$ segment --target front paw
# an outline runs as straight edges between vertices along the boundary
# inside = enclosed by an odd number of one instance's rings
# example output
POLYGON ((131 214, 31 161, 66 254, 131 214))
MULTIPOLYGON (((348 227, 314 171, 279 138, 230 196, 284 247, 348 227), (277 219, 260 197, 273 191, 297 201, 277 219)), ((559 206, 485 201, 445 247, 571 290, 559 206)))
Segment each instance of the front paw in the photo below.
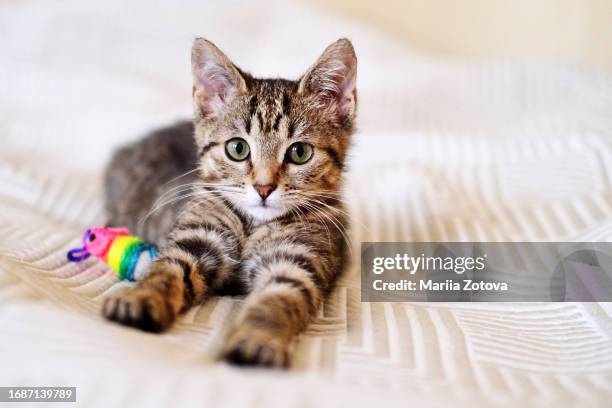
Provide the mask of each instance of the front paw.
POLYGON ((102 312, 103 316, 107 319, 124 325, 137 328, 145 331, 157 333, 166 329, 171 325, 174 320, 175 316, 169 303, 165 300, 163 296, 153 290, 140 288, 136 287, 121 293, 112 295, 106 298, 103 305, 102 312))
POLYGON ((230 364, 241 366, 253 366, 277 368, 287 368, 289 364, 288 342, 264 330, 255 328, 237 328, 232 332, 228 338, 227 344, 222 354, 222 358, 230 364))

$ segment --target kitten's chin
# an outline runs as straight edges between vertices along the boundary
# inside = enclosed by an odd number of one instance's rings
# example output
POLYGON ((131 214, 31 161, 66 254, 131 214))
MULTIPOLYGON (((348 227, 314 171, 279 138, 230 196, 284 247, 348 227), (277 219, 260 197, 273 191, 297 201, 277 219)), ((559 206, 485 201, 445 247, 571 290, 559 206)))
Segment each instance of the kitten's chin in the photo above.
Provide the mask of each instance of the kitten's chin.
POLYGON ((285 210, 281 208, 268 206, 257 205, 255 206, 248 206, 243 209, 249 215, 256 221, 261 222, 265 222, 270 221, 281 216, 285 214, 285 210))

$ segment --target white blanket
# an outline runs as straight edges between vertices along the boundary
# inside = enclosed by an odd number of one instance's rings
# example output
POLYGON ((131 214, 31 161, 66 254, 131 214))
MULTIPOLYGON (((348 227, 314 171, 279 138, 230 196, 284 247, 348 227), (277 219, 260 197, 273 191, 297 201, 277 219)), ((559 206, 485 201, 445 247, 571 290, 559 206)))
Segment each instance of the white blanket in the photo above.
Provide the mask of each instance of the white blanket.
POLYGON ((208 36, 253 73, 298 76, 327 44, 343 34, 352 37, 359 55, 360 131, 356 138, 347 191, 354 227, 350 237, 357 258, 361 241, 435 241, 612 240, 612 79, 602 74, 546 64, 490 63, 466 64, 437 62, 420 57, 371 29, 288 2, 206 4, 198 0, 175 5, 115 1, 90 3, 30 1, 0 4, 0 76, 3 80, 0 114, 2 144, 0 159, 0 385, 75 385, 81 406, 285 406, 468 405, 597 406, 612 399, 612 306, 603 303, 491 304, 360 303, 359 267, 353 264, 313 325, 296 341, 292 372, 284 373, 235 369, 216 362, 214 354, 240 306, 240 299, 219 298, 193 310, 165 335, 151 335, 104 322, 97 311, 104 295, 122 285, 104 265, 92 259, 80 265, 67 264, 64 253, 78 242, 83 228, 103 221, 100 170, 114 147, 155 126, 189 115, 190 84, 188 58, 191 38, 196 34, 208 36))

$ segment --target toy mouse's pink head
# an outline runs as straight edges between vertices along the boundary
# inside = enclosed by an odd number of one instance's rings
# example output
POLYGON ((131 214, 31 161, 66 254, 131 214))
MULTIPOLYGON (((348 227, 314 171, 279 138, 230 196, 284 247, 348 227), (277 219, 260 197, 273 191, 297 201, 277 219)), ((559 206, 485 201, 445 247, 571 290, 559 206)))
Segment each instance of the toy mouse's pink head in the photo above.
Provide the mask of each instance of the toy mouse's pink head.
POLYGON ((87 230, 86 230, 83 236, 83 247, 79 248, 75 248, 68 252, 68 260, 70 261, 77 262, 86 259, 92 254, 97 257, 102 258, 105 256, 111 244, 117 236, 122 236, 129 235, 129 230, 126 228, 115 228, 93 227, 87 230))
POLYGON ((84 232, 83 242, 85 250, 97 257, 103 257, 108 250, 110 245, 117 236, 124 236, 129 234, 129 231, 125 228, 113 228, 93 227, 84 232))

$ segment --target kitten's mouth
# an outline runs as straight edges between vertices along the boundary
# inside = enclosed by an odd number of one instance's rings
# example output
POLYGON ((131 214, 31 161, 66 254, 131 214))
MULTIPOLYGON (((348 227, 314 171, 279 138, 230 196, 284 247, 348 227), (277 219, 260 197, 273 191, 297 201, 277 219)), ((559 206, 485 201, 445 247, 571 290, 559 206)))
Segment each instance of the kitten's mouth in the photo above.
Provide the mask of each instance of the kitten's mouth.
POLYGON ((279 210, 283 208, 283 207, 278 200, 260 199, 260 200, 253 204, 249 205, 249 207, 258 208, 262 208, 277 209, 279 210))
POLYGON ((256 208, 273 210, 277 210, 279 211, 283 209, 283 207, 277 204, 267 202, 262 200, 261 202, 255 205, 249 206, 252 208, 256 208))
POLYGON ((271 203, 264 201, 262 201, 257 204, 248 206, 245 209, 248 214, 252 216, 255 220, 262 221, 269 221, 273 219, 277 218, 283 215, 286 211, 282 206, 271 203))
POLYGON ((278 188, 270 194, 269 193, 265 199, 254 189, 247 189, 245 196, 239 203, 244 212, 253 218, 257 222, 266 222, 283 216, 288 210, 281 195, 281 188, 278 188))

